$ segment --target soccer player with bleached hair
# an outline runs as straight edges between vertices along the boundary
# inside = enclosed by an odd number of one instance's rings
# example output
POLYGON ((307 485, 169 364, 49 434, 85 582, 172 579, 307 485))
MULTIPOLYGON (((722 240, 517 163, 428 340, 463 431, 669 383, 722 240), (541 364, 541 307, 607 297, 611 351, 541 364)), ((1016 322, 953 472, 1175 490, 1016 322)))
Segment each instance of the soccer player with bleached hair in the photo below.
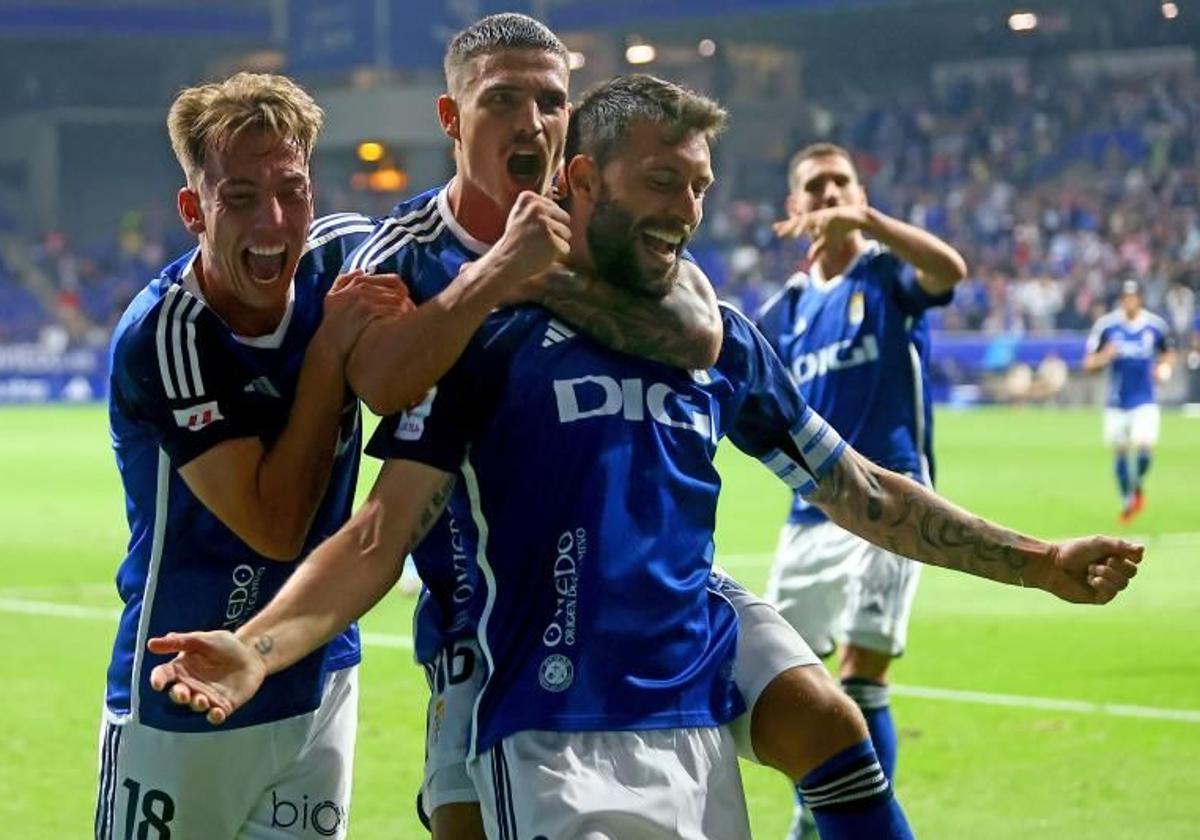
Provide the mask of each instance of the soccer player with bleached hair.
POLYGON ((149 674, 162 657, 146 651, 146 639, 173 631, 239 627, 280 589, 306 554, 348 519, 356 480, 361 436, 355 379, 344 371, 365 328, 414 334, 431 349, 422 355, 388 361, 391 376, 422 393, 445 371, 492 308, 520 298, 529 285, 452 282, 445 293, 416 310, 396 276, 339 272, 344 259, 376 228, 372 220, 347 212, 314 220, 309 161, 324 117, 307 92, 283 76, 241 73, 220 82, 185 89, 174 101, 167 120, 171 143, 187 181, 178 194, 179 214, 198 246, 164 268, 132 301, 113 334, 109 411, 113 445, 126 496, 130 540, 115 581, 123 606, 109 669, 102 729, 95 832, 97 836, 260 837, 345 836, 356 723, 358 632, 352 625, 271 679, 229 731, 215 734, 149 687, 149 674))
MULTIPOLYGON (((889 216, 870 205, 849 151, 832 143, 817 143, 799 150, 788 164, 788 219, 775 226, 780 237, 807 237, 809 267, 790 278, 783 289, 765 304, 756 322, 790 370, 804 398, 857 450, 877 464, 933 486, 932 407, 925 389, 930 339, 926 311, 949 303, 955 285, 967 275, 964 260, 951 246, 930 233, 889 216)), ((832 521, 819 506, 796 494, 772 564, 766 596, 822 657, 839 650, 841 684, 863 711, 884 771, 893 778, 898 744, 888 697, 887 674, 892 659, 903 654, 921 566, 884 544, 874 545, 832 521)), ((798 801, 791 837, 812 835, 811 818, 798 801)))
POLYGON ((1169 381, 1174 360, 1171 333, 1163 318, 1143 308, 1140 286, 1135 279, 1122 282, 1119 308, 1101 317, 1089 333, 1083 367, 1088 371, 1110 370, 1107 403, 1104 415, 1104 438, 1114 452, 1114 468, 1122 506, 1119 518, 1120 524, 1129 524, 1145 506, 1144 479, 1149 470, 1160 427, 1160 410, 1156 400, 1156 383, 1169 381), (1132 449, 1135 456, 1132 472, 1129 457, 1132 449))
MULTIPOLYGON (((983 521, 856 454, 801 398, 786 369, 751 323, 733 309, 722 307, 723 340, 716 364, 702 370, 682 370, 614 351, 581 334, 564 335, 548 310, 528 305, 495 314, 426 404, 384 420, 367 449, 387 460, 369 499, 343 530, 318 549, 275 601, 238 631, 178 635, 155 643, 183 652, 155 672, 154 684, 215 722, 225 720, 253 695, 265 675, 285 666, 381 598, 398 578, 406 550, 425 551, 421 541, 448 503, 453 520, 474 530, 470 544, 485 587, 477 636, 486 676, 473 710, 471 776, 481 793, 488 836, 749 837, 749 827, 729 724, 747 708, 734 680, 738 615, 712 568, 712 537, 719 483, 712 461, 720 438, 727 437, 851 530, 928 562, 1015 585, 1037 586, 1070 601, 1101 604, 1114 598, 1136 571, 1141 548, 1103 536, 1048 544, 983 521)), ((580 136, 567 142, 566 182, 572 236, 568 262, 597 273, 604 281, 648 297, 660 297, 677 283, 684 246, 701 221, 704 194, 713 181, 709 144, 725 117, 714 102, 648 75, 613 79, 586 97, 575 114, 580 136)), ((799 780, 826 838, 911 837, 857 710, 812 657, 779 677, 822 701, 798 706, 808 717, 786 732, 806 768, 799 780)), ((484 271, 495 248, 474 264, 484 271)))

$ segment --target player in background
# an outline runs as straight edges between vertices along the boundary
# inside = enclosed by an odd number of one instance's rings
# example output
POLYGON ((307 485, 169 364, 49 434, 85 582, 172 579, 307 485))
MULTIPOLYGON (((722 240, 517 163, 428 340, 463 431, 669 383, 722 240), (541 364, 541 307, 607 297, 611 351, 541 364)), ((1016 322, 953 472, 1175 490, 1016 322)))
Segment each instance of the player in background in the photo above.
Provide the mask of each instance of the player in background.
MULTIPOLYGON (((849 528, 923 560, 1014 585, 1038 586, 1074 602, 1110 601, 1136 571, 1141 548, 1102 537, 1050 544, 1004 530, 947 503, 932 492, 857 455, 803 402, 781 363, 749 321, 723 307, 724 338, 718 364, 706 371, 684 372, 609 350, 580 335, 548 342, 555 320, 539 307, 497 313, 425 407, 385 420, 368 450, 388 458, 369 500, 347 527, 318 550, 278 598, 235 635, 226 632, 179 634, 151 642, 155 649, 183 652, 155 674, 155 685, 219 724, 248 699, 261 681, 376 602, 398 578, 405 550, 417 547, 447 501, 465 499, 478 532, 478 559, 489 589, 480 634, 489 676, 476 708, 474 776, 478 777, 492 836, 578 836, 584 824, 622 836, 747 836, 748 830, 727 723, 743 706, 731 683, 735 615, 709 575, 718 480, 711 461, 724 433, 849 528), (467 493, 453 495, 456 472, 467 493)), ((648 76, 612 80, 583 102, 609 130, 569 160, 573 260, 649 296, 669 289, 683 246, 700 221, 704 191, 712 180, 707 140, 724 115, 711 102, 648 76)), ((804 745, 809 769, 803 780, 825 838, 911 837, 856 709, 814 659, 793 672, 822 702, 802 705, 811 717, 789 735, 804 745)))
POLYGON ((1145 507, 1144 481, 1151 464, 1153 451, 1159 436, 1160 410, 1156 400, 1155 385, 1170 380, 1174 359, 1170 329, 1161 317, 1143 308, 1140 288, 1136 280, 1128 280, 1122 284, 1119 308, 1099 318, 1089 334, 1083 366, 1087 372, 1110 368, 1107 404, 1104 417, 1104 438, 1114 451, 1114 466, 1122 507, 1119 519, 1122 524, 1130 523, 1145 507), (1135 452, 1134 467, 1131 475, 1129 460, 1131 447, 1135 452))
MULTIPOLYGON (((761 310, 757 324, 790 370, 804 398, 856 450, 874 462, 932 487, 932 410, 924 389, 930 338, 924 312, 950 302, 954 286, 967 275, 963 258, 941 239, 872 208, 847 149, 822 142, 800 150, 789 163, 788 219, 775 225, 779 236, 808 238, 809 269, 795 275, 761 310)), ((884 545, 874 545, 841 527, 797 493, 776 550, 766 594, 820 656, 829 656, 840 646, 840 675, 843 687, 864 713, 884 771, 893 778, 897 747, 886 682, 890 661, 903 652, 920 566, 884 545)), ((792 836, 812 831, 811 821, 798 801, 792 836)))
POLYGON ((270 680, 233 730, 215 737, 148 687, 148 674, 159 658, 145 655, 145 639, 172 630, 238 627, 279 589, 305 553, 347 521, 356 480, 361 436, 357 402, 343 370, 365 326, 414 332, 439 349, 433 358, 388 360, 390 372, 424 390, 445 370, 489 311, 533 289, 529 282, 509 287, 459 282, 416 312, 395 276, 338 275, 343 259, 375 228, 370 219, 345 212, 314 221, 309 159, 324 117, 311 96, 280 76, 238 74, 221 83, 186 89, 174 101, 167 121, 172 145, 188 182, 178 195, 179 215, 199 246, 164 268, 133 300, 113 334, 109 421, 132 534, 115 582, 124 605, 108 674, 95 828, 97 838, 158 831, 198 837, 345 835, 356 721, 358 634, 354 626, 270 680), (305 798, 315 809, 302 816, 305 798))

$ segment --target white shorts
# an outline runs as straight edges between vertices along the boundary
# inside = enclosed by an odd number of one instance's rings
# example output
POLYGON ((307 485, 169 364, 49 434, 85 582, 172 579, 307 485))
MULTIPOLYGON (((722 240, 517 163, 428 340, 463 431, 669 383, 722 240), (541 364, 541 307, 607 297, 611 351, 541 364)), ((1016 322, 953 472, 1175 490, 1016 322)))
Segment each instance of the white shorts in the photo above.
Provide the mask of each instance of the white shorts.
POLYGON ((820 666, 820 660, 800 635, 770 603, 748 591, 722 571, 714 570, 719 582, 718 589, 726 596, 737 611, 739 630, 734 672, 735 682, 746 704, 747 712, 729 724, 740 756, 756 763, 760 763, 753 749, 751 733, 752 712, 762 692, 780 674, 795 667, 820 666))
POLYGON ((553 838, 557 840, 712 840, 750 839, 748 815, 733 738, 726 727, 617 732, 571 732, 523 731, 510 736, 469 763, 468 768, 479 789, 485 829, 489 838, 553 838))
POLYGON ((452 803, 477 802, 481 799, 465 769, 469 749, 473 709, 484 679, 484 661, 477 643, 469 640, 454 643, 453 652, 443 649, 433 664, 425 666, 431 692, 427 713, 427 730, 424 774, 420 794, 420 806, 426 820, 441 806, 452 803))
MULTIPOLYGON (((466 770, 472 711, 483 682, 480 651, 474 642, 461 642, 456 645, 452 664, 445 651, 427 671, 431 692, 427 715, 426 763, 420 798, 422 811, 427 820, 441 804, 477 802, 481 799, 466 770)), ((780 674, 794 667, 820 665, 820 660, 797 632, 771 604, 750 592, 720 570, 714 570, 718 590, 730 601, 738 615, 739 631, 734 673, 735 682, 746 703, 748 712, 729 724, 739 756, 758 763, 751 741, 751 712, 763 690, 780 674)))
POLYGON ((128 838, 239 838, 261 840, 344 838, 347 832, 357 720, 358 670, 356 666, 333 672, 327 677, 322 705, 314 712, 260 725, 198 733, 178 733, 148 727, 129 719, 119 720, 106 710, 100 736, 100 784, 95 821, 96 840, 128 838))
POLYGON ((1123 447, 1131 445, 1139 447, 1155 445, 1158 441, 1161 416, 1159 406, 1153 403, 1147 403, 1128 410, 1115 408, 1106 408, 1104 415, 1104 438, 1106 443, 1111 446, 1123 447))
POLYGON ((903 653, 920 571, 920 564, 872 544, 828 521, 810 526, 786 524, 782 531, 768 582, 766 596, 818 654, 827 657, 843 642, 895 657, 903 653))

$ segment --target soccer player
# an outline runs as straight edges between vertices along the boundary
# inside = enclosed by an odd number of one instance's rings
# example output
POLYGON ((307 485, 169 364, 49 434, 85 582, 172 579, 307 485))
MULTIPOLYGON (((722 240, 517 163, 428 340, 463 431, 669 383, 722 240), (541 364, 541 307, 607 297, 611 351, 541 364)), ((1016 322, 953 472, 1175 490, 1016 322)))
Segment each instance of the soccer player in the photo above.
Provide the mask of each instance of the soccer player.
MULTIPOLYGON (((485 17, 462 31, 448 45, 444 63, 447 91, 437 102, 439 120, 454 149, 456 172, 451 182, 401 203, 368 241, 355 251, 345 269, 398 273, 411 283, 415 299, 444 284, 469 263, 489 254, 489 264, 506 273, 528 271, 513 260, 535 258, 543 265, 569 248, 569 216, 546 195, 561 163, 569 116, 567 50, 543 24, 519 13, 485 17), (543 242, 539 250, 530 248, 532 239, 543 242)), ((438 529, 444 554, 420 568, 433 592, 456 593, 444 599, 424 597, 417 607, 417 658, 429 670, 431 689, 426 767, 418 806, 437 838, 463 838, 479 831, 478 794, 465 769, 470 712, 474 699, 472 665, 481 656, 471 640, 481 606, 469 593, 479 592, 460 523, 449 518, 438 529)), ((650 298, 582 274, 556 271, 540 300, 561 317, 546 341, 565 340, 581 328, 613 348, 686 369, 709 367, 716 357, 721 331, 715 296, 702 272, 685 260, 674 288, 664 298, 650 298)), ((394 377, 380 359, 426 352, 402 333, 367 328, 350 363, 369 405, 380 414, 404 410, 425 397, 394 377)), ((413 428, 420 425, 424 403, 411 413, 413 428)))
POLYGON ((1119 521, 1127 525, 1143 510, 1145 502, 1143 485, 1159 435, 1160 409, 1156 402, 1155 384, 1170 380, 1174 358, 1170 329, 1161 317, 1143 308, 1140 287, 1134 279, 1122 283, 1119 309, 1102 316, 1093 327, 1088 338, 1083 366, 1088 372, 1110 367, 1108 396, 1104 419, 1104 438, 1114 451, 1116 476, 1122 505, 1119 521), (1135 451, 1135 465, 1131 476, 1129 457, 1131 446, 1135 451))
POLYGON ((116 581, 124 605, 108 673, 95 835, 209 837, 310 835, 310 824, 326 836, 345 835, 355 731, 358 634, 353 626, 269 681, 230 732, 211 733, 148 686, 149 672, 160 658, 145 655, 146 639, 173 630, 238 627, 281 587, 303 555, 347 521, 356 479, 361 436, 357 403, 343 371, 364 328, 404 330, 437 349, 422 357, 388 360, 392 375, 423 392, 443 373, 490 310, 534 290, 537 285, 455 282, 441 295, 415 312, 396 276, 337 275, 346 255, 375 228, 370 219, 346 212, 314 221, 309 161, 323 115, 309 95, 284 77, 240 73, 221 83, 186 89, 174 101, 167 121, 173 148, 188 181, 177 197, 181 219, 199 246, 166 267, 131 303, 112 337, 110 424, 132 535, 116 581))
MULTIPOLYGON (((539 307, 521 307, 494 315, 427 404, 384 421, 368 450, 387 459, 370 497, 344 530, 320 547, 274 602, 236 632, 175 634, 151 644, 182 655, 156 670, 153 683, 217 724, 251 698, 260 682, 370 607, 397 580, 406 550, 416 548, 417 563, 444 561, 440 546, 425 560, 421 540, 449 501, 454 521, 474 530, 473 548, 487 591, 478 633, 486 678, 474 709, 472 776, 481 790, 489 836, 529 836, 748 837, 748 827, 731 736, 724 726, 745 707, 731 680, 737 616, 711 574, 712 533, 719 482, 712 461, 719 438, 727 436, 847 526, 929 562, 1017 585, 1038 586, 1074 602, 1110 601, 1136 571, 1141 548, 1100 537, 1050 545, 997 527, 948 504, 930 491, 857 455, 803 401, 782 364, 748 320, 723 307, 723 346, 715 367, 687 372, 613 351, 582 335, 561 335, 552 315, 539 307)), ((650 76, 615 79, 587 97, 577 110, 578 142, 567 144, 573 261, 642 294, 659 296, 674 283, 684 245, 701 220, 703 195, 712 181, 708 143, 725 118, 715 103, 650 76)), ((836 689, 822 692, 800 734, 810 768, 803 780, 825 838, 911 837, 855 706, 836 689)), ((814 658, 795 675, 814 686, 832 683, 814 658)), ((491 270, 499 245, 474 263, 474 271, 491 270)))
MULTIPOLYGON (((780 236, 806 236, 810 242, 808 271, 797 273, 758 315, 758 325, 790 370, 805 400, 859 452, 879 465, 932 485, 932 411, 924 389, 929 342, 925 311, 950 302, 954 286, 967 275, 964 260, 955 250, 932 234, 893 218, 870 206, 848 150, 823 142, 800 150, 789 164, 788 219, 775 227, 780 236)), ((818 654, 828 657, 841 644, 840 675, 845 690, 863 710, 884 771, 893 778, 897 745, 885 681, 891 659, 903 653, 920 567, 902 555, 850 533, 797 493, 779 540, 766 594, 818 654)), ((798 802, 793 834, 799 837, 809 821, 798 802)))

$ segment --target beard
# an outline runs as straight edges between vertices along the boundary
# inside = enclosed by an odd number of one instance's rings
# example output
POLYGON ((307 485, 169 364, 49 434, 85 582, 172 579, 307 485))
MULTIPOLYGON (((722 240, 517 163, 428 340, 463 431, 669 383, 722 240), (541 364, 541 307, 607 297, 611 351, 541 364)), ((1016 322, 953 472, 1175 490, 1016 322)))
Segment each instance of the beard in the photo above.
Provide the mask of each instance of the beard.
POLYGON ((598 274, 606 281, 640 295, 653 298, 662 298, 671 290, 678 274, 679 256, 665 270, 646 267, 638 256, 637 247, 640 225, 632 215, 613 200, 606 189, 601 192, 586 230, 587 242, 598 274))

